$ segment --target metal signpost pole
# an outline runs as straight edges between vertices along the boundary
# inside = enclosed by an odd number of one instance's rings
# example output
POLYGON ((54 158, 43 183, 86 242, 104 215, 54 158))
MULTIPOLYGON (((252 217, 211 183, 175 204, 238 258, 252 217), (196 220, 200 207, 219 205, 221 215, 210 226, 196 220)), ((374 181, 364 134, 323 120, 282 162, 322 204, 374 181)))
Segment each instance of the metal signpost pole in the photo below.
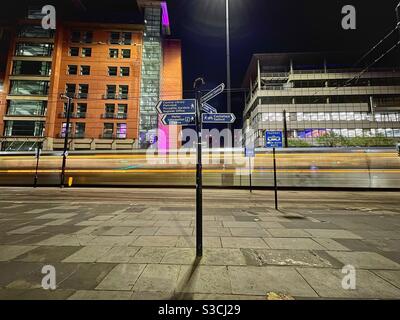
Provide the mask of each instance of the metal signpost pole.
POLYGON ((41 148, 42 148, 40 143, 39 143, 37 148, 36 151, 36 165, 34 181, 34 188, 38 187, 37 186, 38 178, 38 171, 40 156, 41 152, 41 148))
MULTIPOLYGON (((202 257, 203 253, 202 224, 202 166, 202 93, 198 90, 196 93, 196 129, 198 137, 197 142, 197 154, 196 177, 196 257, 202 257)), ((197 79, 194 84, 194 89, 197 89, 197 83, 200 82, 204 84, 204 79, 197 79)))
POLYGON ((274 176, 274 183, 275 201, 275 209, 278 210, 278 194, 277 179, 277 175, 276 158, 276 150, 274 146, 273 151, 273 158, 274 176))
POLYGON ((67 103, 67 111, 66 109, 67 117, 67 121, 65 131, 64 141, 63 156, 62 166, 61 171, 60 184, 60 188, 63 188, 65 183, 65 171, 67 155, 69 133, 71 110, 71 100, 73 99, 67 96, 62 96, 62 98, 66 98, 68 102, 67 103))

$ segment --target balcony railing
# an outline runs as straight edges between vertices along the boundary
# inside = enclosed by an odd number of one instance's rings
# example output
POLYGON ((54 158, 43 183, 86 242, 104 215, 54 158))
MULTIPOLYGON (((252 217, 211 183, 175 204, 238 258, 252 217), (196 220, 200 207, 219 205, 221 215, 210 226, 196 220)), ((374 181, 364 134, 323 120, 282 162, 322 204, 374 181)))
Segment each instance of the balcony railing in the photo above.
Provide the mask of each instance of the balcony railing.
MULTIPOLYGON (((84 139, 86 135, 84 134, 86 133, 69 133, 68 136, 69 139, 84 139)), ((64 132, 57 134, 58 138, 65 138, 65 132, 64 132)))
POLYGON ((127 137, 126 133, 116 133, 118 134, 112 133, 102 133, 104 134, 100 135, 100 139, 109 139, 120 140, 127 139, 127 137))
MULTIPOLYGON (((86 112, 79 112, 77 113, 71 113, 70 117, 73 119, 82 119, 86 118, 86 112)), ((59 118, 66 118, 66 112, 64 112, 59 114, 59 118)))
POLYGON ((127 119, 127 113, 116 113, 118 114, 112 113, 104 113, 103 115, 102 113, 102 118, 105 119, 127 119))
POLYGON ((107 94, 103 95, 103 99, 108 100, 127 100, 128 98, 128 94, 124 94, 110 93, 105 93, 107 94))

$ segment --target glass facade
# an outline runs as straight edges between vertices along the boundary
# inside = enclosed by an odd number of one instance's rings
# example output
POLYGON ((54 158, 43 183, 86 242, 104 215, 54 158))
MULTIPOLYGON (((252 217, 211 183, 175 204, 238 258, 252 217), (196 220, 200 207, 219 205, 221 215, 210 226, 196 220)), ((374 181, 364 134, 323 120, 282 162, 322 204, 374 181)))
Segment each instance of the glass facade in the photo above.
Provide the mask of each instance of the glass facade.
POLYGON ((8 102, 8 106, 7 115, 12 116, 44 116, 46 113, 47 106, 47 102, 45 101, 41 101, 19 100, 11 100, 8 102))
POLYGON ((49 85, 49 81, 42 81, 20 80, 14 80, 16 81, 11 81, 10 90, 10 95, 35 95, 44 96, 48 94, 49 85))
POLYGON ((160 98, 160 75, 162 59, 161 26, 161 7, 149 7, 145 7, 144 13, 145 25, 145 30, 143 42, 142 70, 141 75, 140 119, 139 130, 139 143, 141 147, 145 147, 150 143, 147 140, 147 132, 158 128, 158 115, 155 108, 160 98))

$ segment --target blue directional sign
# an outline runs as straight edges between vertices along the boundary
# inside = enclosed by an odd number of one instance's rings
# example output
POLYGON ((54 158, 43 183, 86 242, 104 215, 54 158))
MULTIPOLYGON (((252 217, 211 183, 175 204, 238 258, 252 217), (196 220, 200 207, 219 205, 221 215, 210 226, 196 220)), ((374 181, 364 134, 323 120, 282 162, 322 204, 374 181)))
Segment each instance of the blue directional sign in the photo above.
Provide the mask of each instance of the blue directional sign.
POLYGON ((191 114, 167 114, 162 117, 162 123, 165 125, 194 125, 195 123, 195 115, 191 114))
POLYGON ((245 157, 250 158, 254 158, 255 156, 255 149, 253 148, 245 148, 245 157))
POLYGON ((283 133, 280 131, 267 131, 266 134, 266 147, 269 148, 282 148, 283 146, 283 133))
POLYGON ((184 100, 177 100, 165 101, 161 101, 157 104, 156 108, 159 114, 191 114, 196 112, 196 100, 194 99, 186 99, 184 100))
POLYGON ((216 109, 207 103, 202 103, 202 111, 206 113, 218 113, 217 109, 216 109))
POLYGON ((236 119, 235 115, 231 113, 206 113, 207 114, 202 114, 202 122, 205 123, 210 123, 214 124, 219 123, 223 124, 230 123, 234 123, 236 119))

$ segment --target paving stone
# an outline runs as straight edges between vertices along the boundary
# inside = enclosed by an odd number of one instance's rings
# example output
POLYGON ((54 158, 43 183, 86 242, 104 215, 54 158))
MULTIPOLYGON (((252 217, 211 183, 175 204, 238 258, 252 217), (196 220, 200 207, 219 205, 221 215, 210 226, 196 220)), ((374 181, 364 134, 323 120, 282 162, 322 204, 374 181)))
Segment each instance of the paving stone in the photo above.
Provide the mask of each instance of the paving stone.
POLYGON ((305 231, 311 234, 312 237, 319 238, 323 238, 342 239, 361 239, 361 237, 349 231, 345 230, 339 230, 319 229, 306 229, 305 231))
POLYGON ((150 247, 148 246, 155 247, 175 247, 178 240, 178 236, 139 236, 137 240, 134 241, 132 245, 135 246, 145 246, 150 247))
POLYGON ((134 227, 113 227, 101 233, 101 235, 108 236, 122 236, 131 234, 134 229, 134 227))
POLYGON ((77 213, 50 213, 48 214, 42 215, 35 218, 36 219, 52 219, 56 220, 63 219, 67 219, 73 217, 77 215, 77 213))
POLYGON ((115 266, 115 264, 103 263, 64 263, 54 264, 57 274, 57 288, 63 289, 86 290, 91 290, 96 288, 97 286, 104 278, 115 266))
POLYGON ((162 292, 173 292, 177 286, 177 282, 180 270, 180 266, 176 265, 164 265, 148 264, 142 274, 136 282, 133 289, 135 291, 146 291, 153 292, 151 291, 162 292))
POLYGON ((258 222, 243 222, 233 221, 235 222, 227 221, 223 221, 223 223, 224 227, 229 228, 255 228, 259 227, 257 223, 258 222))
POLYGON ((188 265, 193 264, 196 258, 196 253, 194 249, 190 248, 191 249, 185 248, 168 248, 165 252, 165 254, 161 261, 162 264, 188 265))
POLYGON ((305 231, 301 229, 280 229, 277 228, 273 229, 267 229, 267 231, 273 236, 271 237, 286 238, 310 238, 311 236, 310 234, 305 231))
MULTIPOLYGON (((188 248, 195 248, 196 246, 196 238, 192 236, 180 236, 176 245, 177 247, 188 248)), ((222 246, 220 237, 203 237, 203 247, 206 248, 221 248, 222 246)))
POLYGON ((7 232, 10 234, 34 234, 37 230, 42 229, 45 227, 43 226, 26 226, 21 228, 20 228, 7 232))
POLYGON ((40 241, 36 244, 46 246, 83 246, 89 244, 87 243, 95 237, 91 235, 68 235, 60 234, 49 238, 45 240, 40 241))
POLYGON ((200 293, 212 293, 216 294, 220 293, 231 294, 232 292, 231 284, 228 273, 227 267, 223 266, 182 266, 180 272, 176 290, 177 292, 200 293))
POLYGON ((131 290, 133 287, 136 281, 139 277, 143 271, 146 265, 142 264, 119 264, 108 274, 96 288, 98 290, 131 290))
POLYGON ((36 246, 31 246, 11 245, 0 245, 0 261, 8 261, 12 260, 21 255, 36 248, 36 246))
POLYGON ((159 228, 160 227, 136 227, 134 231, 130 234, 133 235, 140 236, 147 235, 151 235, 149 236, 155 235, 159 228))
POLYGON ((138 291, 134 291, 131 297, 132 300, 172 300, 175 298, 175 294, 172 292, 148 292, 138 291))
POLYGON ((340 270, 334 269, 299 268, 298 271, 321 297, 328 298, 364 298, 373 299, 377 298, 396 299, 400 296, 400 290, 391 285, 371 272, 363 270, 356 270, 356 290, 347 290, 342 288, 342 282, 345 275, 340 270))
POLYGON ((321 267, 333 267, 330 261, 317 253, 312 251, 300 250, 282 250, 260 249, 240 249, 245 259, 247 265, 258 266, 272 265, 289 266, 298 266, 321 267))
POLYGON ((94 262, 101 257, 107 253, 111 248, 112 247, 100 246, 87 246, 89 247, 84 247, 70 256, 63 260, 63 262, 78 262, 82 263, 87 262, 94 262))
POLYGON ((296 297, 302 297, 313 298, 317 297, 315 292, 293 267, 277 267, 273 266, 263 267, 251 267, 253 266, 241 267, 229 266, 228 268, 232 286, 232 293, 246 295, 265 295, 269 292, 276 292, 285 294, 296 297))
POLYGON ((343 263, 343 265, 351 265, 358 269, 358 268, 363 269, 400 269, 400 264, 397 263, 374 252, 347 252, 331 251, 326 252, 336 259, 343 263))
POLYGON ((131 292, 121 291, 109 291, 89 290, 78 290, 67 299, 70 300, 130 300, 132 294, 131 292))
POLYGON ((157 235, 161 236, 166 235, 178 235, 189 236, 193 235, 194 229, 195 228, 189 227, 191 228, 183 227, 160 227, 156 234, 157 235))
POLYGON ((213 237, 226 236, 224 237, 231 236, 231 233, 229 228, 213 227, 209 227, 205 229, 203 229, 203 234, 204 236, 213 237))
MULTIPOLYGON (((393 285, 400 289, 400 271, 381 270, 374 270, 373 272, 382 278, 389 282, 393 285)), ((399 298, 398 296, 397 299, 399 298)))
POLYGON ((92 246, 92 245, 97 246, 97 245, 112 246, 120 246, 129 245, 133 243, 138 237, 129 235, 127 236, 97 236, 92 239, 88 241, 87 245, 92 246))
POLYGON ((264 241, 260 238, 249 238, 229 237, 221 237, 222 245, 225 248, 268 248, 268 247, 264 241))
POLYGON ((114 215, 98 215, 89 219, 87 220, 90 221, 104 221, 114 218, 114 215))
POLYGON ((180 221, 174 220, 170 220, 172 221, 155 221, 154 226, 155 227, 190 227, 192 223, 192 221, 190 220, 180 221))
POLYGON ((399 240, 400 238, 400 232, 396 231, 392 231, 372 230, 374 231, 368 230, 355 230, 354 233, 365 239, 394 239, 399 240))
POLYGON ((325 248, 311 239, 307 238, 264 238, 264 240, 268 245, 270 248, 275 249, 284 249, 305 250, 324 250, 325 248))
POLYGON ((48 222, 43 225, 50 226, 57 226, 66 224, 71 221, 73 220, 69 219, 57 219, 59 220, 55 220, 50 222, 48 222))
POLYGON ((164 247, 160 248, 156 247, 143 247, 128 261, 131 263, 144 263, 149 264, 156 263, 160 263, 162 259, 166 253, 168 249, 164 247))
POLYGON ((260 221, 256 223, 263 228, 268 229, 283 229, 283 225, 277 222, 260 221))
POLYGON ((65 300, 75 292, 74 290, 44 290, 41 288, 39 289, 0 289, 0 300, 65 300))
POLYGON ((205 265, 225 266, 232 265, 246 265, 246 260, 241 250, 239 249, 215 248, 209 249, 211 248, 207 248, 203 250, 203 256, 201 260, 200 264, 205 265))
POLYGON ((260 228, 230 228, 231 233, 233 237, 252 237, 259 238, 271 236, 267 231, 260 228))
POLYGON ((324 247, 328 250, 337 251, 350 251, 350 249, 342 245, 338 242, 332 239, 316 238, 312 239, 324 247))
POLYGON ((97 262, 106 263, 126 263, 130 262, 130 261, 140 249, 139 247, 118 246, 112 248, 103 255, 97 259, 97 262))
POLYGON ((80 250, 80 247, 74 246, 69 246, 71 247, 65 246, 61 247, 51 246, 40 246, 23 254, 16 258, 17 261, 30 262, 37 262, 48 263, 50 264, 55 262, 59 262, 66 258, 70 256, 79 250, 80 250))

